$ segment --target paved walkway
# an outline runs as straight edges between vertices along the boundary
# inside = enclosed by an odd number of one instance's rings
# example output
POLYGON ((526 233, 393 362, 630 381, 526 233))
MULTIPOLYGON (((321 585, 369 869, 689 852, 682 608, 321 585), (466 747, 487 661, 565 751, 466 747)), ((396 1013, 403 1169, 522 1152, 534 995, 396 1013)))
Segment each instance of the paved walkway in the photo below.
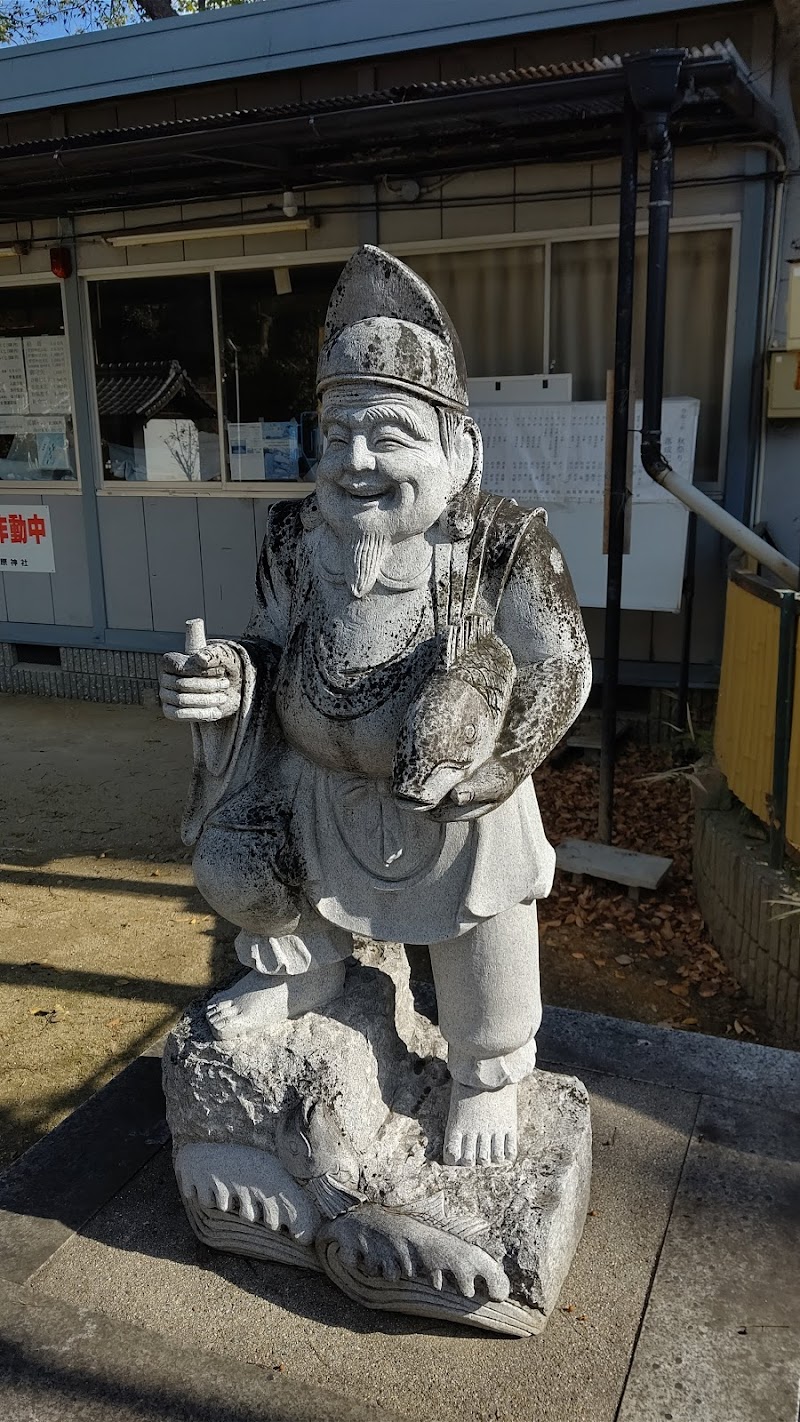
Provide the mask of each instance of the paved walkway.
POLYGON ((800 1055, 551 1008, 540 1036, 542 1063, 579 1073, 592 1095, 595 1148, 592 1212, 556 1313, 541 1339, 514 1341, 367 1311, 349 1304, 325 1279, 209 1252, 194 1240, 182 1212, 171 1175, 157 1055, 143 1057, 17 1162, 0 1181, 0 1411, 3 1422, 201 1422, 329 1422, 398 1417, 428 1422, 800 1422, 800 1055))

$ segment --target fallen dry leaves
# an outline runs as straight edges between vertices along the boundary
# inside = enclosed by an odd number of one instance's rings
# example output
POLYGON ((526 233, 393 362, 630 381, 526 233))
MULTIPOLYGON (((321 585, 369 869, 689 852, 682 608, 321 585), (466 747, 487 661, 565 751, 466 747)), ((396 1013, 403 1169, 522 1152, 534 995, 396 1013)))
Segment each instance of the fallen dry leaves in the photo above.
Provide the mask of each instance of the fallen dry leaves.
MULTIPOLYGON (((732 977, 709 936, 695 899, 691 874, 693 815, 689 783, 685 777, 660 776, 643 784, 642 778, 670 768, 669 749, 628 744, 621 748, 616 779, 614 842, 622 847, 672 857, 674 867, 659 891, 634 903, 623 888, 592 879, 578 886, 565 874, 557 874, 552 896, 539 904, 545 989, 548 985, 547 954, 555 953, 559 970, 573 975, 572 1005, 660 1022, 665 1025, 770 1040, 770 1026, 762 1018, 757 1027, 742 990, 732 977), (602 992, 593 990, 590 975, 602 980, 602 992), (590 1000, 579 1002, 580 988, 590 1000)), ((598 766, 579 758, 545 766, 536 774, 536 787, 548 837, 555 844, 566 838, 595 839, 597 835, 598 766)))

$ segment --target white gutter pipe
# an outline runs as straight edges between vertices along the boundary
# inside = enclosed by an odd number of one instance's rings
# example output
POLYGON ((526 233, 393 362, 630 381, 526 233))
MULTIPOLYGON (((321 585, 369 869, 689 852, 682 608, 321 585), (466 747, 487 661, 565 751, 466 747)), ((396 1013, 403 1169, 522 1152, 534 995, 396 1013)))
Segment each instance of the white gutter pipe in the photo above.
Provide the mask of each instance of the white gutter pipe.
POLYGON ((753 557, 776 575, 782 586, 800 592, 800 568, 695 486, 679 475, 667 465, 659 470, 649 468, 645 465, 648 474, 658 483, 745 553, 753 557))

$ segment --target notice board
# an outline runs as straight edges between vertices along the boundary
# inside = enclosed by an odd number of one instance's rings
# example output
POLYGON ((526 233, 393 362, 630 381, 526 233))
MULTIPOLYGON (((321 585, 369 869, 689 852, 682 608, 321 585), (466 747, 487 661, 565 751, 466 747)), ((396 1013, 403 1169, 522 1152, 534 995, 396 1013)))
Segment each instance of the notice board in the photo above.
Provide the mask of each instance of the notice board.
MULTIPOLYGON (((545 506, 551 530, 563 550, 582 607, 605 607, 607 558, 603 551, 606 415, 605 402, 571 402, 567 404, 506 405, 476 404, 470 410, 480 426, 484 442, 484 490, 516 499, 521 506, 545 506)), ((622 605, 629 610, 676 611, 680 608, 688 512, 683 504, 648 477, 641 465, 639 435, 634 440, 633 501, 631 520, 631 552, 624 557, 622 605)), ((675 472, 690 482, 693 475, 699 404, 697 399, 673 398, 663 401, 662 448, 675 472)), ((641 402, 636 403, 633 428, 641 431, 641 402)))

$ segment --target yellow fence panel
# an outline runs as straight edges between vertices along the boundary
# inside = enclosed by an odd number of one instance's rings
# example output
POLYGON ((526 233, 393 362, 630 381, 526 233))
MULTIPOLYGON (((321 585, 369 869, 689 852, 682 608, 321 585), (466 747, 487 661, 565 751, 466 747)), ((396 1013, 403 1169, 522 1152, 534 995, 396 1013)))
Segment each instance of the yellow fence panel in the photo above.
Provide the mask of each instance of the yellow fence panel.
MULTIPOLYGON (((769 822, 769 798, 772 788, 780 612, 778 606, 743 583, 728 581, 724 643, 715 732, 715 755, 734 795, 765 823, 769 822)), ((793 846, 800 849, 800 654, 795 665, 794 707, 787 804, 786 838, 793 846)))

